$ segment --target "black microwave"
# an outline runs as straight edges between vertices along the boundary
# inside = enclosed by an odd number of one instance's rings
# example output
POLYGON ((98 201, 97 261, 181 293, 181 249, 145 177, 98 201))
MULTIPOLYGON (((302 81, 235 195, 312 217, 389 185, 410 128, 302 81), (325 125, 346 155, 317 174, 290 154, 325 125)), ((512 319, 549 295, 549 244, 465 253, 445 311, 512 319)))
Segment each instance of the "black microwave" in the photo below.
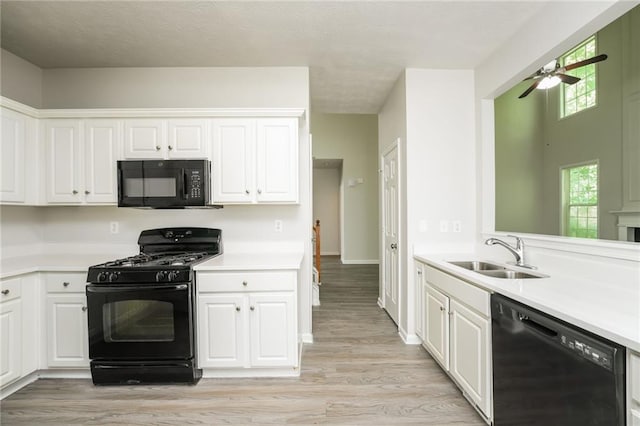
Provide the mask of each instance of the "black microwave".
POLYGON ((118 162, 118 207, 160 208, 215 207, 209 205, 211 182, 211 166, 208 160, 126 160, 118 162))

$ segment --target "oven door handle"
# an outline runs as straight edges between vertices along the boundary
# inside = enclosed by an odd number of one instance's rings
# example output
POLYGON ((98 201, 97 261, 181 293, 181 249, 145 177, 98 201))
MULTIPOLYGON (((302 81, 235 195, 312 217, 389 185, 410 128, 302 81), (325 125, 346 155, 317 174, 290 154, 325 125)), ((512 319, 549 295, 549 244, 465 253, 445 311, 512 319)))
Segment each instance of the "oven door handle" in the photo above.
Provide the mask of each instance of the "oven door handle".
POLYGON ((113 286, 101 286, 87 285, 87 292, 96 293, 112 293, 150 291, 152 292, 157 291, 177 291, 184 290, 188 288, 188 284, 178 284, 174 285, 154 285, 132 286, 125 286, 121 285, 113 286))

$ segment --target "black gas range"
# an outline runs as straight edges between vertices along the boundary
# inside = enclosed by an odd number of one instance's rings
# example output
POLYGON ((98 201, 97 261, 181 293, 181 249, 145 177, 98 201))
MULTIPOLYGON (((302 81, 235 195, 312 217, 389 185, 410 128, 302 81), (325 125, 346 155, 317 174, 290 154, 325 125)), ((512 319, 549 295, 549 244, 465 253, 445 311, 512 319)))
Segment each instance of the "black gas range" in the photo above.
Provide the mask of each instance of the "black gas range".
POLYGON ((208 228, 164 228, 141 231, 138 241, 140 254, 103 263, 89 268, 87 279, 87 293, 89 336, 89 349, 92 376, 94 384, 196 383, 202 375, 197 366, 195 311, 195 274, 192 267, 222 253, 221 230, 208 228))

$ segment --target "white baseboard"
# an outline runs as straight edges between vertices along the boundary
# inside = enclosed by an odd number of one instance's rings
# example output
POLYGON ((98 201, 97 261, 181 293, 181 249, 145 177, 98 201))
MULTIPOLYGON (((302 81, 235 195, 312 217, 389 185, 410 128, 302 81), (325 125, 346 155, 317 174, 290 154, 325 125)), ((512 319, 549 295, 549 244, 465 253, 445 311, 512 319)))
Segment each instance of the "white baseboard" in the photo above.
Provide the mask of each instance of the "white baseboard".
POLYGON ((382 309, 384 309, 383 302, 382 304, 382 299, 380 298, 378 298, 377 301, 378 306, 382 309))
POLYGON ((340 252, 338 251, 321 251, 321 256, 339 256, 340 254, 340 252))
POLYGON ((299 335, 299 341, 303 343, 312 344, 313 342, 313 334, 311 333, 303 333, 299 335))
POLYGON ((403 332, 399 332, 400 335, 405 344, 410 345, 418 345, 422 344, 422 342, 420 338, 415 334, 406 334, 403 329, 403 332))
POLYGON ((353 260, 341 259, 342 264, 379 264, 379 260, 375 259, 354 260, 353 260))

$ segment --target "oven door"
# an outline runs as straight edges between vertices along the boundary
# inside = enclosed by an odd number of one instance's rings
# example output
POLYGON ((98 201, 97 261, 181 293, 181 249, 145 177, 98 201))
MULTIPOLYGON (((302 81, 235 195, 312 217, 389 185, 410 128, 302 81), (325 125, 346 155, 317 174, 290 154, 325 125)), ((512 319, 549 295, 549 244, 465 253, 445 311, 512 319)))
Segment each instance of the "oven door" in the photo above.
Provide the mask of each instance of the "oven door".
POLYGON ((147 284, 101 285, 91 284, 87 285, 88 320, 89 334, 89 356, 93 360, 174 359, 188 359, 194 357, 194 330, 191 286, 186 282, 176 284, 147 284))

